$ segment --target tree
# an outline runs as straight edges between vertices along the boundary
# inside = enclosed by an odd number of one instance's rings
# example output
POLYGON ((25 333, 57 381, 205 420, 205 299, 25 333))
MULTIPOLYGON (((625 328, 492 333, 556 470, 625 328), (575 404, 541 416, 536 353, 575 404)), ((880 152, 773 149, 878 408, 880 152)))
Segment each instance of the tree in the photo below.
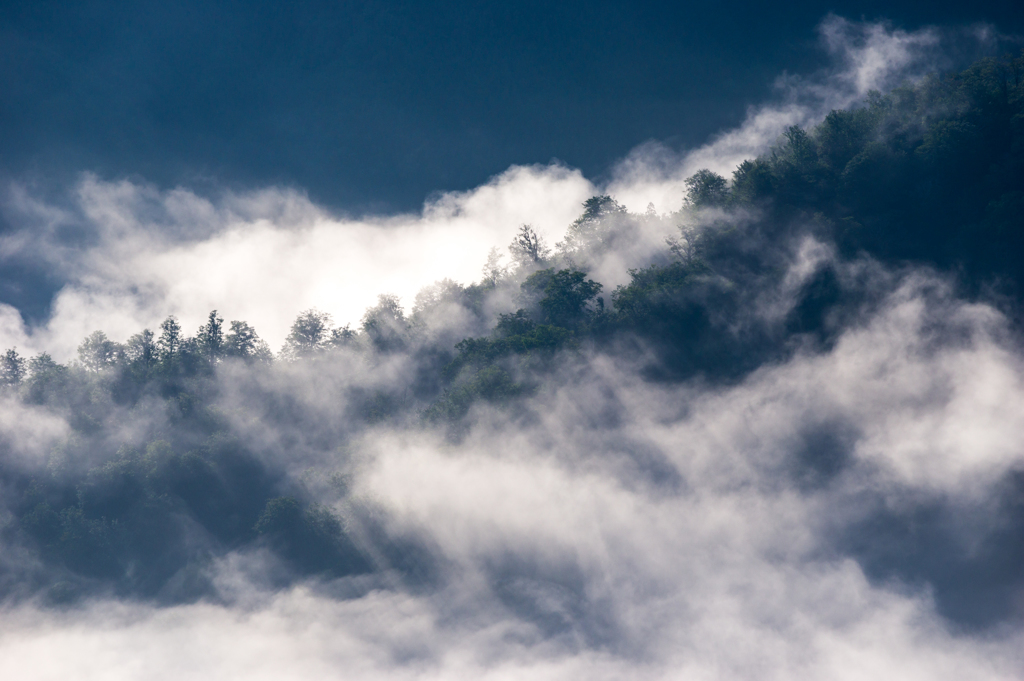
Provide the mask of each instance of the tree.
POLYGON ((531 225, 523 224, 508 248, 513 260, 521 267, 540 264, 551 254, 543 239, 533 230, 531 225))
POLYGON ((482 270, 483 278, 483 283, 492 287, 497 285, 498 282, 506 276, 509 267, 501 265, 501 261, 504 257, 497 247, 492 247, 488 254, 487 260, 482 270))
POLYGON ((680 261, 687 266, 694 264, 699 260, 701 251, 702 231, 692 227, 680 226, 680 237, 665 239, 671 253, 680 261))
POLYGON ((214 309, 209 314, 207 323, 201 326, 198 332, 197 337, 200 352, 211 364, 216 362, 224 353, 223 320, 214 309))
POLYGON ((121 349, 117 343, 110 341, 102 331, 95 331, 78 346, 78 355, 81 362, 89 371, 99 372, 114 365, 117 361, 118 354, 121 349))
POLYGON ((9 386, 15 386, 20 384, 26 373, 26 360, 18 354, 15 348, 7 350, 0 358, 0 385, 9 386))
POLYGON ((154 337, 154 333, 148 329, 144 329, 143 331, 132 336, 126 344, 126 356, 129 362, 145 371, 149 370, 156 364, 158 356, 158 349, 154 337))
POLYGON ((565 239, 556 245, 560 252, 567 256, 578 255, 604 242, 620 224, 621 219, 628 216, 627 209, 608 195, 590 197, 583 203, 584 213, 568 227, 565 239))
POLYGON ((790 126, 783 134, 786 144, 783 150, 784 156, 784 161, 790 163, 802 172, 810 172, 818 165, 818 151, 813 139, 800 126, 790 126))
POLYGON ((595 299, 602 289, 602 284, 586 278, 586 273, 578 270, 570 269, 561 270, 556 272, 552 269, 537 271, 523 283, 522 288, 526 293, 541 291, 544 297, 538 302, 548 322, 568 328, 584 320, 588 304, 595 299))
POLYGON ((723 206, 728 196, 728 186, 725 178, 708 169, 701 169, 684 181, 686 188, 686 203, 696 209, 723 206))
POLYGON ((522 335, 530 332, 536 328, 536 323, 530 319, 525 310, 519 309, 515 313, 499 314, 498 321, 495 327, 495 333, 500 337, 509 337, 522 335))
POLYGON ((584 208, 584 212, 576 222, 581 222, 595 221, 610 215, 623 214, 627 212, 625 208, 610 196, 604 195, 591 197, 582 204, 584 208))
POLYGON ((732 192, 733 200, 745 203, 750 203, 769 195, 773 188, 773 179, 771 169, 768 163, 760 159, 744 160, 733 173, 732 192))
POLYGON ((345 326, 336 328, 331 331, 329 343, 332 347, 343 347, 352 343, 356 339, 356 335, 347 324, 345 326))
POLYGON ((299 314, 292 326, 282 352, 287 356, 295 359, 312 357, 324 350, 330 335, 330 331, 333 321, 329 314, 313 309, 309 309, 299 314))
POLYGON ((48 353, 41 353, 29 360, 28 401, 38 404, 46 403, 49 397, 64 388, 66 377, 66 367, 55 362, 48 353))
POLYGON ((273 361, 273 354, 266 342, 259 337, 253 327, 244 321, 232 320, 230 324, 230 332, 225 335, 223 345, 223 355, 230 357, 242 359, 248 362, 256 361, 265 363, 273 361))
POLYGON ((161 334, 157 342, 158 355, 161 363, 166 367, 173 365, 177 360, 183 341, 183 337, 181 331, 181 327, 176 318, 172 314, 160 324, 161 334))
POLYGON ((853 111, 840 111, 832 110, 815 130, 821 159, 829 165, 835 172, 841 172, 863 146, 866 129, 864 117, 853 111))
POLYGON ((417 294, 414 301, 412 312, 412 318, 422 320, 425 315, 429 315, 439 309, 445 309, 453 305, 464 305, 466 301, 467 288, 452 279, 445 278, 421 289, 417 294))
POLYGON ((241 358, 247 358, 253 353, 258 336, 253 327, 243 321, 234 320, 230 322, 230 332, 226 335, 224 345, 225 354, 229 356, 241 358))
POLYGON ((404 344, 403 338, 407 325, 404 313, 398 297, 392 294, 380 294, 378 298, 378 304, 366 311, 362 319, 362 329, 378 349, 385 350, 396 349, 404 344))
POLYGON ((291 497, 278 497, 268 501, 254 528, 259 535, 275 535, 294 536, 300 532, 303 518, 303 513, 298 501, 291 497))
POLYGON ((345 535, 341 522, 328 508, 316 503, 304 510, 294 497, 277 497, 268 501, 254 528, 257 534, 277 552, 292 561, 294 565, 304 571, 313 572, 325 571, 336 574, 350 574, 371 568, 345 535))

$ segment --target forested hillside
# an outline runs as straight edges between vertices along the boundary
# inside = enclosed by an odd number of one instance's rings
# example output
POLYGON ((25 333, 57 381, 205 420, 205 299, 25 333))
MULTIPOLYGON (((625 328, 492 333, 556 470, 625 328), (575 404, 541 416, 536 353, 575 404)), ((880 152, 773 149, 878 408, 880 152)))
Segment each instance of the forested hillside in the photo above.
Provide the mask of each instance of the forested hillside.
MULTIPOLYGON (((390 531, 371 499, 351 497, 349 483, 359 472, 368 433, 440 438, 453 446, 473 436, 474 425, 500 418, 525 427, 544 418, 530 399, 564 382, 585 382, 601 361, 635 369, 640 380, 658 385, 730 386, 794 356, 828 353, 842 335, 878 310, 906 270, 927 270, 971 300, 983 300, 1009 316, 1011 333, 1019 320, 1024 284, 1024 58, 983 60, 961 72, 930 77, 830 114, 813 129, 790 128, 769 152, 741 164, 730 179, 702 169, 680 186, 681 209, 671 214, 631 214, 611 196, 591 197, 559 243, 547 244, 526 224, 505 252, 494 251, 477 283, 438 282, 407 302, 386 294, 356 323, 337 327, 328 313, 311 309, 298 314, 283 348, 270 348, 245 320, 225 320, 214 310, 200 329, 183 329, 173 317, 128 339, 112 340, 99 330, 83 340, 76 359, 62 364, 45 354, 23 358, 15 347, 3 354, 0 373, 6 419, 47 423, 57 444, 43 457, 22 456, 10 441, 0 467, 2 493, 0 594, 11 600, 39 596, 56 605, 101 592, 176 604, 218 594, 210 563, 234 552, 265 556, 268 583, 386 573, 416 585, 436 579, 436 553, 419 539, 390 531), (644 237, 659 230, 676 234, 639 263, 622 255, 644 237), (610 284, 599 275, 613 263, 628 269, 628 281, 610 284)), ((812 449, 796 463, 795 479, 825 484, 843 465, 812 449)), ((939 584, 988 568, 965 557, 950 573, 925 575, 939 584)), ((881 574, 901 569, 872 548, 858 553, 881 574)), ((989 580, 1017 588, 1024 583, 1024 572, 1009 566, 989 580)), ((1019 550, 1024 519, 1018 510, 1007 541, 1019 550)), ((1020 475, 1007 481, 1009 499, 1024 492, 1020 475)), ((950 613, 968 612, 969 606, 952 603, 950 613)))

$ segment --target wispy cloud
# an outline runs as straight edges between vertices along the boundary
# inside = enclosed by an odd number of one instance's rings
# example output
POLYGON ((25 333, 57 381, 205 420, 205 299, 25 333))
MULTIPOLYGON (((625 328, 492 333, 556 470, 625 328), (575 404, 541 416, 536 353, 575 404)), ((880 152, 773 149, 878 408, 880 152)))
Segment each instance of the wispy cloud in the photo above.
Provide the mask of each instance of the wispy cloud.
POLYGON ((643 210, 650 202, 663 211, 675 210, 682 201, 681 181, 701 168, 707 168, 728 177, 743 160, 754 158, 768 150, 789 126, 806 127, 820 122, 831 110, 847 108, 860 103, 870 90, 886 90, 906 82, 913 82, 936 70, 952 66, 949 55, 956 46, 973 55, 993 51, 999 43, 999 35, 982 27, 954 31, 928 27, 908 32, 882 23, 855 22, 830 14, 818 27, 821 44, 832 61, 827 68, 809 75, 781 74, 775 82, 776 98, 768 103, 750 107, 743 123, 737 128, 724 131, 702 147, 676 152, 657 142, 650 142, 636 148, 619 164, 607 189, 634 210, 643 210))
POLYGON ((580 203, 596 190, 579 172, 559 166, 514 167, 473 191, 445 194, 427 203, 421 214, 368 218, 349 218, 331 215, 297 192, 272 189, 208 199, 183 188, 164 192, 128 181, 106 182, 88 174, 81 180, 69 205, 61 209, 40 202, 19 186, 11 192, 8 207, 25 227, 2 241, 7 257, 42 261, 67 282, 54 300, 52 316, 44 328, 27 330, 19 325, 16 311, 6 305, 0 312, 0 345, 49 350, 60 358, 72 355, 79 340, 99 327, 120 341, 143 327, 154 328, 166 315, 177 315, 187 329, 198 327, 210 309, 219 309, 226 318, 248 320, 277 349, 298 311, 313 306, 332 313, 340 323, 355 323, 383 291, 398 294, 408 308, 419 289, 446 276, 467 283, 478 279, 489 248, 508 244, 520 224, 529 222, 550 241, 560 238, 566 225, 578 215, 580 203))

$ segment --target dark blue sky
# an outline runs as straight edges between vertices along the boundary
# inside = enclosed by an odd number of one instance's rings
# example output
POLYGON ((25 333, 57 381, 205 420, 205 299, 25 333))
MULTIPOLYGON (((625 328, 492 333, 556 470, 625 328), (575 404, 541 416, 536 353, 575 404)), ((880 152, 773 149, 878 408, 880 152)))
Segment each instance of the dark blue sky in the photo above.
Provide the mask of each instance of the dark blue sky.
POLYGON ((903 28, 991 21, 1003 32, 1024 33, 1024 2, 699 3, 611 2, 515 3, 411 2, 186 2, 4 3, 0 12, 0 171, 8 177, 60 183, 87 169, 106 177, 130 176, 165 185, 250 187, 276 183, 303 188, 317 201, 354 212, 416 208, 431 191, 469 188, 514 163, 546 162, 556 157, 596 178, 633 146, 652 138, 687 147, 742 119, 746 105, 763 101, 780 71, 806 72, 824 63, 814 28, 830 10, 851 19, 887 18, 903 28))

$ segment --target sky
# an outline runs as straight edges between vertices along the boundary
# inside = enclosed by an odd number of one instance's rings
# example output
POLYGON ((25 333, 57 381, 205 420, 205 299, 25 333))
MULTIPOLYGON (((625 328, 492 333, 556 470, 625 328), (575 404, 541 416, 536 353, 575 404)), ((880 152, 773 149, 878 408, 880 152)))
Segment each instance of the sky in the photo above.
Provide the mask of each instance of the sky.
POLYGON ((0 171, 10 177, 58 182, 85 170, 109 179, 137 177, 166 188, 174 186, 248 188, 272 185, 301 189, 320 205, 356 213, 416 210, 432 192, 470 189, 515 164, 562 162, 597 180, 633 148, 650 139, 687 149, 742 121, 746 108, 764 101, 781 72, 807 74, 827 64, 815 28, 829 12, 854 20, 884 19, 903 29, 987 23, 1008 34, 1024 32, 1024 13, 1015 2, 614 3, 602 0, 584 3, 348 2, 180 2, 5 3, 0 8, 0 171))
MULTIPOLYGON (((365 679, 1015 679, 1024 665, 1020 618, 1024 596, 1011 566, 1024 516, 1005 490, 1022 468, 1018 437, 1024 424, 1024 356, 1001 311, 984 301, 963 300, 950 280, 933 270, 840 259, 831 245, 807 238, 777 247, 784 285, 751 302, 751 324, 780 322, 796 303, 797 291, 827 266, 868 301, 828 349, 795 353, 731 383, 651 384, 629 357, 586 356, 525 401, 522 422, 485 407, 465 438, 456 444, 423 430, 367 427, 344 435, 348 388, 363 394, 401 384, 416 360, 400 353, 377 364, 343 354, 312 368, 283 361, 256 377, 224 371, 217 406, 239 440, 297 476, 300 466, 344 467, 352 495, 334 506, 358 536, 361 522, 393 541, 416 539, 444 573, 436 582, 410 586, 389 572, 273 588, 274 561, 262 552, 227 552, 205 567, 219 598, 165 605, 99 595, 71 608, 50 608, 37 599, 4 605, 0 615, 0 677, 41 679, 342 678, 365 679), (838 470, 793 482, 794 456, 823 448, 838 451, 838 470), (259 417, 262 403, 293 405, 298 423, 259 417), (904 547, 903 527, 925 528, 904 547)), ((503 250, 523 222, 554 245, 591 195, 609 192, 633 211, 668 215, 681 205, 683 179, 705 166, 725 175, 772 144, 789 124, 809 125, 877 90, 1021 46, 1024 12, 1018 3, 600 3, 305 3, 84 3, 75 7, 39 2, 0 8, 0 346, 71 361, 83 336, 101 328, 117 342, 174 314, 192 334, 211 309, 251 322, 277 352, 297 312, 313 306, 354 327, 379 293, 396 293, 409 311, 420 288, 445 277, 473 283, 493 246, 503 250)), ((58 416, 0 395, 0 443, 6 465, 39 466, 71 427, 58 416)), ((668 217, 591 271, 609 292, 661 249, 676 227, 668 217)), ((166 418, 143 404, 132 418, 166 418)), ((3 568, 24 558, 7 551, 3 568)))
MULTIPOLYGON (((446 275, 468 284, 491 246, 504 247, 518 223, 531 223, 554 244, 590 193, 611 192, 633 210, 673 211, 681 204, 680 176, 707 165, 724 174, 774 141, 783 123, 805 124, 877 87, 1010 48, 1024 31, 1024 13, 1013 3, 836 4, 652 4, 410 3, 174 4, 97 2, 74 7, 43 3, 4 5, 0 25, 0 179, 7 187, 0 205, 0 314, 10 342, 34 349, 22 336, 73 306, 91 319, 72 324, 76 337, 102 321, 116 337, 175 313, 192 325, 215 306, 232 319, 247 316, 276 344, 296 312, 317 305, 353 325, 379 292, 397 293, 408 308, 418 288, 446 275), (284 210, 293 225, 335 225, 312 233, 338 235, 341 224, 363 233, 331 265, 321 248, 311 255, 317 264, 297 269, 253 260, 250 267, 227 271, 202 261, 214 242, 198 235, 254 240, 284 210), (919 42, 875 65, 854 62, 873 38, 822 29, 832 15, 855 23, 864 17, 919 42), (161 266, 140 265, 144 285, 112 270, 97 279, 98 260, 124 257, 96 244, 114 245, 131 223, 135 237, 161 249, 161 266), (252 279, 269 289, 290 288, 288 310, 255 312, 226 291, 246 291, 252 279), (176 288, 161 304, 136 315, 139 297, 120 303, 111 288, 134 289, 176 288), (510 177, 557 175, 542 193, 512 198, 510 177), (390 237, 398 223, 433 243, 422 259, 410 240, 390 237), (114 319, 85 310, 77 297, 83 290, 114 319), (444 211, 460 217, 453 233, 436 225, 444 211), (172 267, 176 283, 154 284, 172 267), (472 201, 477 210, 460 213, 459 201, 472 201), (854 82, 846 76, 863 72, 873 81, 854 82)), ((299 246, 281 252, 297 263, 304 257, 299 246)), ((255 251, 269 256, 270 242, 261 241, 255 251)))

